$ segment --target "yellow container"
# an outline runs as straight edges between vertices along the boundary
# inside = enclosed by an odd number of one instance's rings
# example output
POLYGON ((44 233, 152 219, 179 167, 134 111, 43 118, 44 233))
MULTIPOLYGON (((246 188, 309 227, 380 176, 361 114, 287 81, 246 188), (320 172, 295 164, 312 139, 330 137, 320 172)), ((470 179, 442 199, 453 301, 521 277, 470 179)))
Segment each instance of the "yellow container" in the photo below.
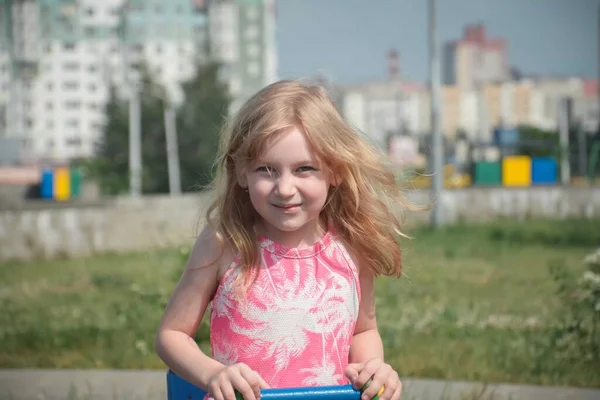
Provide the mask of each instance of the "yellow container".
POLYGON ((70 181, 71 181, 69 168, 63 167, 54 169, 54 196, 55 200, 60 201, 67 201, 70 197, 70 181))
POLYGON ((502 165, 502 176, 503 186, 510 187, 527 187, 531 186, 531 158, 528 156, 508 156, 503 158, 502 165))

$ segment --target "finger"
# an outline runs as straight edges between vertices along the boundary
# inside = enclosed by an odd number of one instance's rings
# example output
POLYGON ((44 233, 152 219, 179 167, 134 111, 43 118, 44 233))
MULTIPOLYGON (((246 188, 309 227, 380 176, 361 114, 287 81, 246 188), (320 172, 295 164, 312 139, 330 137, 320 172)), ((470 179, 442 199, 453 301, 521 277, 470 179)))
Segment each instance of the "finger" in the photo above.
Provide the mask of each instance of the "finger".
MULTIPOLYGON (((344 371, 344 374, 350 382, 354 384, 354 383, 358 377, 361 370, 363 369, 364 365, 363 363, 352 363, 347 365, 344 371)), ((360 389, 360 386, 356 385, 354 389, 360 389)))
POLYGON ((259 374, 255 372, 259 380, 260 388, 262 389, 266 389, 270 388, 270 386, 259 374))
POLYGON ((248 366, 244 364, 240 368, 242 375, 250 385, 255 391, 257 398, 260 396, 260 389, 267 389, 271 387, 257 372, 253 370, 248 366))
POLYGON ((370 379, 374 380, 375 374, 378 370, 382 362, 377 359, 373 359, 366 363, 360 372, 354 384, 354 387, 363 391, 368 391, 371 395, 366 398, 370 399, 379 389, 383 383, 380 378, 379 386, 376 388, 372 388, 373 381, 366 388, 365 385, 370 379))
POLYGON ((213 387, 215 388, 211 388, 210 393, 215 400, 224 400, 223 394, 218 386, 213 387))
POLYGON ((247 382, 248 386, 252 393, 255 399, 260 399, 261 378, 256 371, 254 371, 249 367, 245 367, 240 370, 243 379, 247 382))
POLYGON ((388 378, 386 382, 376 397, 380 400, 391 400, 398 389, 402 386, 398 376, 397 372, 390 367, 389 366, 389 371, 388 378))
MULTIPOLYGON (((240 370, 240 373, 233 376, 231 382, 233 386, 242 396, 244 400, 257 400, 257 393, 259 396, 259 390, 255 391, 244 375, 244 374, 248 375, 248 373, 240 370)), ((254 378, 253 374, 250 374, 251 377, 254 378)), ((256 386, 259 384, 256 380, 256 386)), ((235 398, 232 400, 236 400, 235 398)))
MULTIPOLYGON (((381 396, 385 390, 384 385, 387 380, 388 382, 389 373, 388 369, 391 370, 389 366, 380 364, 379 366, 372 376, 370 384, 363 390, 362 398, 366 400, 372 400, 370 399, 378 400, 374 398, 377 395, 381 396)), ((395 390, 395 387, 390 388, 395 390)), ((367 366, 365 370, 369 367, 367 366)))
POLYGON ((389 384, 384 384, 381 388, 375 396, 374 400, 390 400, 392 397, 397 388, 393 383, 389 384))
POLYGON ((379 378, 373 377, 366 388, 362 391, 361 400, 378 400, 385 391, 385 387, 379 378))
POLYGON ((222 382, 222 383, 219 388, 221 393, 221 400, 236 400, 236 396, 234 391, 234 387, 232 386, 231 382, 227 381, 228 382, 222 382))
POLYGON ((400 382, 400 384, 393 394, 391 398, 391 400, 400 400, 401 396, 402 389, 402 385, 400 382))

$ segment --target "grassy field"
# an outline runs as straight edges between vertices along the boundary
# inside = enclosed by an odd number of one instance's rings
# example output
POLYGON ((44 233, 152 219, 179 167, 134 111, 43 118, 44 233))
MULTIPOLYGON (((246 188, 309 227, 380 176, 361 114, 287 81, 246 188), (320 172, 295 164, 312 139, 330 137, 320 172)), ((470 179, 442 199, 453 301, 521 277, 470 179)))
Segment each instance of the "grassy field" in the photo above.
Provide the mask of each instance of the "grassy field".
MULTIPOLYGON (((600 370, 584 360, 567 362, 546 346, 549 326, 561 311, 554 284, 548 272, 550 263, 562 263, 573 272, 583 271, 582 258, 600 244, 600 221, 529 221, 524 223, 506 222, 476 226, 453 226, 437 232, 420 229, 409 232, 415 239, 403 243, 405 276, 401 279, 381 278, 377 281, 378 318, 386 349, 386 358, 403 376, 486 381, 600 387, 600 370)), ((139 254, 107 255, 88 259, 0 264, 0 367, 89 368, 164 368, 152 348, 153 336, 162 311, 183 267, 182 255, 178 248, 139 254)), ((204 323, 196 338, 207 350, 208 329, 204 323)))

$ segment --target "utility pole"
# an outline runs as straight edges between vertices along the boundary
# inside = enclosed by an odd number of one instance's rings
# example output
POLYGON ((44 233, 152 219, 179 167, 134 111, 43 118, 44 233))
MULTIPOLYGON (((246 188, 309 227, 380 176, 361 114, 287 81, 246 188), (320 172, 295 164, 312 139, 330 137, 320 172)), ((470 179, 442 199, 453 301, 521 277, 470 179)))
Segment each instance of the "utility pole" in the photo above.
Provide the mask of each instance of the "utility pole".
MULTIPOLYGON (((597 88, 597 93, 598 109, 600 114, 600 7, 598 8, 597 19, 597 49, 596 47, 597 55, 597 77, 598 81, 597 88)), ((600 116, 598 119, 598 125, 597 129, 600 134, 600 116)))
POLYGON ((133 197, 139 197, 141 194, 142 184, 141 180, 142 176, 141 135, 141 110, 138 85, 136 79, 131 79, 129 83, 129 158, 130 182, 130 195, 133 197))
POLYGON ((587 136, 583 122, 579 123, 577 128, 578 138, 578 170, 579 176, 584 178, 588 175, 587 172, 588 159, 587 140, 587 136))
POLYGON ((174 107, 169 102, 165 102, 164 118, 165 122, 165 127, 166 147, 168 167, 169 187, 169 191, 171 196, 177 195, 181 194, 181 184, 178 149, 178 143, 176 125, 176 112, 174 107))
POLYGON ((569 100, 566 98, 561 98, 558 103, 558 122, 559 130, 560 152, 560 171, 561 183, 567 186, 570 182, 570 178, 571 174, 570 171, 569 148, 569 130, 570 126, 569 115, 569 100))
POLYGON ((432 195, 433 207, 431 217, 431 223, 434 228, 438 228, 442 223, 441 207, 443 187, 443 140, 440 125, 440 59, 439 42, 437 24, 436 0, 429 0, 429 28, 430 60, 430 81, 431 103, 432 146, 432 156, 430 161, 432 168, 432 195))
POLYGON ((141 120, 141 109, 139 93, 139 83, 136 75, 130 70, 129 55, 128 24, 129 0, 126 0, 121 7, 120 14, 121 19, 119 28, 120 42, 121 42, 123 83, 125 87, 125 92, 129 102, 129 175, 130 197, 141 197, 142 189, 142 177, 141 120))
POLYGON ((13 0, 4 0, 2 6, 3 7, 2 14, 3 20, 0 22, 4 25, 6 41, 8 60, 8 72, 9 100, 6 104, 5 121, 5 137, 18 136, 19 132, 19 107, 18 90, 17 86, 19 77, 17 71, 17 65, 15 51, 15 45, 13 17, 13 0))

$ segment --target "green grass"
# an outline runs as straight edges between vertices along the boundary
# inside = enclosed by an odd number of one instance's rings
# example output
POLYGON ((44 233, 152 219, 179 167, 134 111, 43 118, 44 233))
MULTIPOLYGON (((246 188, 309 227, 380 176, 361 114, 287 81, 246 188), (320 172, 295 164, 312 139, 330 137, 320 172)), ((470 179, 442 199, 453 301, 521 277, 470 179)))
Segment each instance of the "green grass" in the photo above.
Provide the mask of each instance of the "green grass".
MULTIPOLYGON (((529 221, 521 223, 507 221, 488 225, 457 225, 435 232, 422 228, 409 232, 415 239, 403 242, 405 275, 402 279, 382 278, 377 279, 378 320, 386 349, 386 358, 403 376, 486 381, 600 387, 600 371, 584 361, 566 362, 545 345, 550 334, 548 328, 560 311, 555 285, 548 273, 549 263, 563 263, 573 272, 583 271, 582 258, 600 244, 600 221, 529 221)), ((0 367, 87 368, 165 368, 152 349, 153 337, 163 309, 183 267, 182 256, 177 249, 124 255, 107 255, 88 259, 2 264, 0 271, 0 367)), ((196 338, 207 349, 208 327, 204 323, 196 338)))

